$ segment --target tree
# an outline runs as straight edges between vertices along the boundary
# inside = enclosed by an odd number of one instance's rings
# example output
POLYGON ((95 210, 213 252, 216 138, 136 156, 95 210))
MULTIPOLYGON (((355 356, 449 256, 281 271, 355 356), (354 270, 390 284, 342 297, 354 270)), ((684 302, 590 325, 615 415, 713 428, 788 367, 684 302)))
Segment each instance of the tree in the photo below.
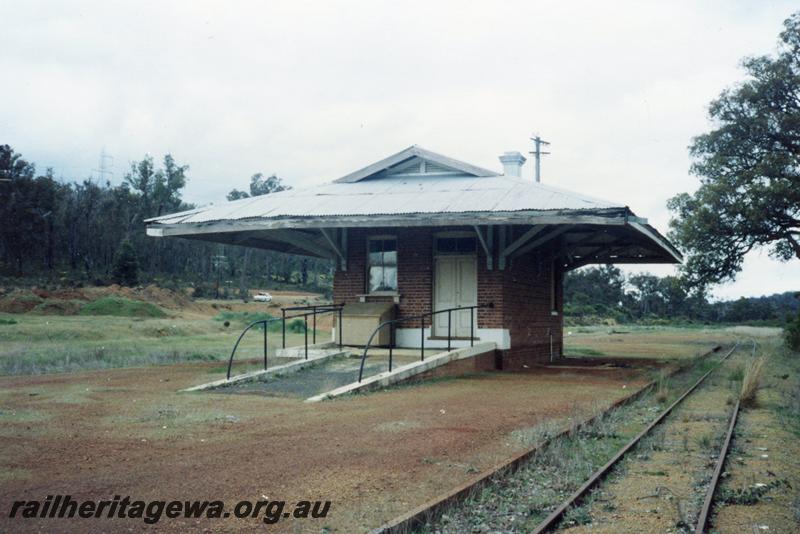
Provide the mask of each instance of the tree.
POLYGON ((629 282, 633 288, 633 294, 639 304, 639 312, 641 316, 654 315, 658 315, 660 311, 659 306, 662 302, 660 291, 660 280, 656 275, 645 273, 630 276, 629 282))
POLYGON ((291 187, 284 184, 281 179, 274 174, 264 178, 263 173, 256 173, 250 177, 249 193, 235 189, 228 193, 227 198, 230 201, 273 193, 291 189, 291 187))
POLYGON ((245 198, 249 198, 249 194, 244 191, 240 191, 236 189, 232 189, 226 196, 227 200, 232 201, 241 199, 245 198))
POLYGON ((732 279, 741 271, 744 256, 755 247, 769 246, 771 256, 784 261, 800 258, 800 11, 785 21, 777 57, 765 56, 745 59, 742 64, 750 77, 738 86, 724 90, 709 108, 710 118, 716 122, 716 129, 693 139, 690 152, 695 160, 691 169, 702 181, 695 195, 684 193, 671 198, 667 206, 676 214, 670 224, 672 229, 670 237, 689 253, 683 271, 688 280, 700 287, 732 279))
MULTIPOLYGON (((791 350, 796 352, 800 352, 800 311, 799 309, 795 315, 787 315, 787 322, 784 331, 784 338, 786 346, 791 350)), ((800 292, 799 292, 792 295, 796 301, 800 301, 800 292)))
POLYGON ((140 162, 135 162, 131 163, 131 168, 124 178, 125 182, 135 191, 141 196, 141 201, 140 216, 143 218, 150 215, 151 211, 152 198, 154 191, 156 179, 153 158, 147 154, 140 162))
POLYGON ((29 163, 25 160, 8 145, 0 145, 0 180, 9 181, 13 181, 17 179, 25 178, 32 179, 35 173, 35 169, 34 165, 29 163))
POLYGON ((113 262, 112 276, 115 282, 121 285, 128 286, 135 286, 138 282, 138 263, 135 250, 132 244, 129 240, 124 240, 120 245, 113 262))
POLYGON ((176 210, 181 206, 181 190, 186 186, 186 173, 189 169, 188 165, 178 165, 170 154, 164 155, 163 165, 163 169, 158 171, 155 175, 155 181, 153 189, 153 196, 156 204, 155 209, 155 215, 158 216, 164 213, 176 210))
POLYGON ((0 145, 0 214, 0 256, 14 260, 14 268, 19 275, 23 273, 26 259, 42 259, 49 270, 53 268, 52 249, 54 245, 53 228, 53 214, 58 202, 59 186, 50 172, 44 176, 34 178, 35 166, 25 160, 8 145, 0 145))
POLYGON ((800 313, 799 313, 788 321, 784 330, 784 338, 786 346, 791 350, 796 352, 800 352, 800 313))
POLYGON ((624 275, 620 269, 612 265, 587 267, 568 273, 564 280, 564 295, 565 303, 568 303, 568 313, 578 316, 591 315, 612 315, 624 320, 628 318, 623 303, 626 297, 624 288, 626 283, 624 275))
POLYGON ((135 191, 141 195, 141 208, 140 212, 141 217, 157 216, 169 211, 177 209, 181 206, 181 189, 186 185, 186 173, 189 169, 188 165, 178 165, 170 154, 166 154, 163 161, 163 169, 156 169, 153 158, 147 154, 140 162, 131 162, 131 168, 124 178, 125 182, 135 191))
MULTIPOLYGON (((117 185, 91 180, 58 180, 50 169, 42 176, 37 176, 35 166, 7 145, 0 146, 0 276, 30 277, 38 282, 47 276, 49 284, 93 283, 114 278, 125 284, 147 283, 174 284, 177 280, 207 289, 207 280, 215 278, 213 258, 219 249, 217 245, 203 241, 154 239, 145 234, 143 219, 157 214, 192 209, 180 199, 187 180, 188 165, 180 165, 168 154, 159 162, 148 156, 132 164, 122 183, 117 185), (137 277, 124 275, 126 262, 132 263, 135 257, 137 277), (135 254, 131 255, 129 245, 121 245, 127 239, 135 254)), ((301 272, 301 262, 305 259, 309 271, 329 270, 330 260, 282 254, 278 252, 234 246, 222 247, 229 260, 220 273, 230 280, 238 279, 245 292, 251 280, 270 282, 272 271, 284 264, 286 273, 301 272)), ((260 175, 255 177, 255 193, 284 188, 278 179, 266 180, 260 175)))

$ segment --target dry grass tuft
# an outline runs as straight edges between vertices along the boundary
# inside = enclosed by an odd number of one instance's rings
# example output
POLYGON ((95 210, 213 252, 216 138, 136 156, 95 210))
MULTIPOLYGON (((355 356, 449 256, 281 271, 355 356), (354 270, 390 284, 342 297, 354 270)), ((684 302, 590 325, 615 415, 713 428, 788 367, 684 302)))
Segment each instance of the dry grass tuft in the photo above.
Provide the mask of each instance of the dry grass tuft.
POLYGON ((662 371, 657 381, 656 398, 657 401, 662 404, 666 402, 669 396, 669 389, 666 376, 664 372, 662 371))
POLYGON ((755 406, 757 401, 757 392, 760 386, 761 379, 765 360, 764 356, 760 356, 751 361, 745 370, 742 382, 742 387, 740 395, 740 401, 743 406, 748 407, 755 406))

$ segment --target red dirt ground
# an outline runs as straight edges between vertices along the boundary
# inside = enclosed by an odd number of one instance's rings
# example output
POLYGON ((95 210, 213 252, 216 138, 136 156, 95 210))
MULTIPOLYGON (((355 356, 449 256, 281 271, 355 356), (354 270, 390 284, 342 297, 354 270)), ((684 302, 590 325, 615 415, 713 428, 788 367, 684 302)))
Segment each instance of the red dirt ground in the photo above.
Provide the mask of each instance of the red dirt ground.
MULTIPOLYGON (((205 363, 0 379, 0 531, 125 531, 149 528, 137 519, 8 520, 8 514, 13 500, 44 499, 46 495, 69 494, 76 499, 109 499, 116 495, 130 495, 133 499, 222 500, 231 508, 239 499, 332 500, 328 518, 315 520, 286 520, 267 528, 273 532, 356 532, 368 530, 454 487, 526 447, 511 437, 512 430, 530 427, 550 418, 581 417, 639 389, 647 380, 641 369, 533 369, 528 374, 490 373, 427 383, 315 404, 290 399, 202 393, 181 395, 174 391, 207 380, 205 363)), ((259 519, 163 520, 155 528, 165 531, 208 530, 246 531, 264 528, 259 519)))

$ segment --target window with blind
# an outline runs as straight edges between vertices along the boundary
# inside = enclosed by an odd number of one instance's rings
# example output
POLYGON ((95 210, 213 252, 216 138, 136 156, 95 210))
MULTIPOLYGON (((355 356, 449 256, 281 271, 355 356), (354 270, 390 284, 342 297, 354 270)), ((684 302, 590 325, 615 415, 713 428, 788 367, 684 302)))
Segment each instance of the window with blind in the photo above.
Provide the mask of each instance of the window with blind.
POLYGON ((397 240, 393 237, 379 237, 369 239, 368 277, 369 293, 392 292, 396 292, 398 288, 397 281, 397 240))

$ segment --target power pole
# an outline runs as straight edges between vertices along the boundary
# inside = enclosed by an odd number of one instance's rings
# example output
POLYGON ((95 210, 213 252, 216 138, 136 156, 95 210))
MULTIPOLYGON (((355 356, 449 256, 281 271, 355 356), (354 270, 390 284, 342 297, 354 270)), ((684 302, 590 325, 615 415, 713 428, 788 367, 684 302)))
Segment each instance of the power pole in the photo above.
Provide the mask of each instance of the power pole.
POLYGON ((534 151, 530 152, 530 154, 533 154, 535 159, 535 180, 537 183, 541 181, 541 155, 546 155, 551 153, 540 150, 543 145, 550 145, 550 143, 541 139, 541 138, 538 134, 531 138, 535 146, 534 151))

